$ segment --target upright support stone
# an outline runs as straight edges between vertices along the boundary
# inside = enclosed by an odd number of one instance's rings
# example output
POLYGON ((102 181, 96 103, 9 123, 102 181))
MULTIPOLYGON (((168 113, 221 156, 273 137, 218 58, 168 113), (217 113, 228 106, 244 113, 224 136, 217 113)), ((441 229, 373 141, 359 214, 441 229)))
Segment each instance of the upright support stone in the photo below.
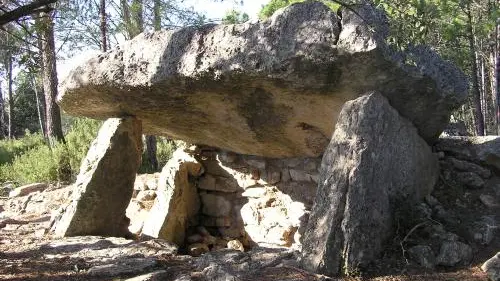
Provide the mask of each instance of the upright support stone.
POLYGON ((136 174, 141 161, 141 157, 143 149, 142 140, 142 129, 141 122, 133 117, 108 119, 101 127, 97 137, 92 144, 85 158, 82 162, 81 169, 76 181, 70 204, 66 207, 62 216, 55 226, 55 232, 57 236, 99 235, 106 236, 124 236, 128 234, 127 228, 129 221, 124 214, 131 199, 136 174))
POLYGON ((419 136, 415 127, 408 121, 400 116, 384 97, 375 92, 344 104, 331 141, 323 157, 317 194, 303 241, 302 264, 306 269, 330 276, 354 272, 376 259, 383 249, 383 244, 393 231, 392 224, 394 208, 402 202, 415 202, 429 194, 437 179, 438 171, 437 160, 424 140, 419 136))
POLYGON ((199 177, 204 171, 203 166, 192 156, 188 154, 182 149, 178 149, 162 170, 159 180, 156 198, 148 219, 144 224, 142 234, 157 238, 161 238, 174 243, 180 246, 184 243, 186 229, 190 225, 196 225, 195 219, 200 207, 199 197, 196 185, 192 177, 199 177))

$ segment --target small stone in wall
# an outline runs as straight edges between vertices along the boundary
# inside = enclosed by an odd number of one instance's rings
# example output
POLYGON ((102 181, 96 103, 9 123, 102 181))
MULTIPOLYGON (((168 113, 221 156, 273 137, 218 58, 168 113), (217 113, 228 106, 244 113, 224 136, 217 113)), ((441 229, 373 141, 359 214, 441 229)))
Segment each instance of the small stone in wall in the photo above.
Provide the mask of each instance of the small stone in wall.
POLYGON ((203 226, 210 227, 230 227, 231 225, 231 218, 229 217, 216 217, 206 216, 202 216, 200 220, 200 221, 203 226))
POLYGON ((467 264, 472 258, 472 250, 470 246, 461 242, 457 241, 444 241, 441 245, 440 252, 437 258, 437 264, 445 266, 454 266, 460 264, 467 264))
POLYGON ((489 208, 496 208, 500 207, 500 203, 493 196, 485 194, 481 194, 479 198, 482 204, 489 208))
POLYGON ((143 190, 139 191, 136 197, 137 200, 142 201, 150 201, 155 199, 156 197, 156 192, 153 190, 143 190))
POLYGON ((311 181, 311 179, 308 173, 302 170, 298 170, 292 169, 290 171, 289 169, 290 175, 292 180, 298 182, 307 182, 311 181))
POLYGON ((465 185, 467 187, 473 189, 479 189, 483 187, 485 183, 485 181, 479 176, 476 173, 472 172, 455 172, 453 173, 452 174, 452 178, 453 176, 454 180, 465 185))
POLYGON ((188 254, 196 257, 208 252, 209 252, 209 248, 208 245, 201 243, 196 243, 188 246, 188 254))
POLYGON ((188 242, 186 243, 192 244, 199 243, 203 242, 204 239, 202 235, 197 233, 187 237, 186 241, 188 242))
POLYGON ((434 268, 434 267, 436 263, 436 258, 430 246, 424 245, 418 245, 412 247, 408 249, 408 253, 411 259, 415 261, 422 266, 426 267, 427 268, 434 268))
POLYGON ((211 235, 210 233, 206 228, 202 226, 197 226, 199 227, 196 227, 197 232, 203 236, 207 236, 211 235))
POLYGON ((227 248, 229 249, 233 249, 239 251, 244 252, 244 247, 242 243, 238 240, 232 240, 227 243, 227 248))
POLYGON ((209 193, 200 193, 200 196, 202 204, 202 213, 209 216, 216 217, 225 217, 230 215, 231 210, 232 206, 230 202, 223 196, 209 193))

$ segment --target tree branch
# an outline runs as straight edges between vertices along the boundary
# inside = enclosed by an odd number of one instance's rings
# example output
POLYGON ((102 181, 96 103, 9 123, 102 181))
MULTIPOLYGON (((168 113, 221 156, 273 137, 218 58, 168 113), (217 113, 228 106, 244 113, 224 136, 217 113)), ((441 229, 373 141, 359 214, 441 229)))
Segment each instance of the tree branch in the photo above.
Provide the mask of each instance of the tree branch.
POLYGON ((28 15, 35 13, 35 12, 46 11, 52 9, 48 5, 56 2, 58 0, 35 0, 29 4, 21 6, 10 11, 2 14, 0 14, 0 27, 12 21, 14 21, 28 15))

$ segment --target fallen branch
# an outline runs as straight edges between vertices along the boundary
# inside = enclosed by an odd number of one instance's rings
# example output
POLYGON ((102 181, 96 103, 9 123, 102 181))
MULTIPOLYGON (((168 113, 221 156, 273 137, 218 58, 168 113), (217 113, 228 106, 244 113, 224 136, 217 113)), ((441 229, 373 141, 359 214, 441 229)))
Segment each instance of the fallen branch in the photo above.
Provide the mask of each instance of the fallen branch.
POLYGON ((428 223, 428 221, 424 221, 414 226, 406 235, 401 241, 400 244, 402 251, 403 257, 405 258, 406 264, 409 264, 409 262, 405 255, 406 251, 406 250, 403 245, 406 241, 411 235, 414 231, 415 231, 420 227, 428 223))

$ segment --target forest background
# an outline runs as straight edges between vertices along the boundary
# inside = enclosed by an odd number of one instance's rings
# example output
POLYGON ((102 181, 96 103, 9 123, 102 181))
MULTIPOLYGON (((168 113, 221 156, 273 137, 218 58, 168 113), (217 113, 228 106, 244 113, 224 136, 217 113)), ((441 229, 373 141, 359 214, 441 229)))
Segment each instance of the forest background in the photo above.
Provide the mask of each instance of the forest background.
MULTIPOLYGON (((108 50, 143 32, 214 23, 232 24, 268 18, 278 9, 302 0, 260 0, 256 1, 216 0, 4 0, 0 2, 0 184, 10 182, 17 185, 34 182, 72 182, 78 173, 80 164, 99 128, 101 121, 72 117, 61 112, 55 101, 59 77, 67 71, 63 62, 71 57, 108 50), (222 12, 220 7, 232 7, 222 12)), ((445 59, 457 65, 469 77, 469 95, 466 103, 453 113, 452 122, 462 125, 469 135, 498 135, 500 131, 499 53, 500 41, 500 14, 497 0, 373 0, 373 4, 387 12, 392 30, 387 42, 394 48, 403 50, 412 45, 426 45, 433 49, 445 59)), ((178 143, 165 137, 144 136, 145 152, 139 173, 156 172, 167 162, 178 143)), ((354 4, 348 1, 321 0, 334 10, 354 4)), ((68 61, 74 66, 76 59, 68 61)))

